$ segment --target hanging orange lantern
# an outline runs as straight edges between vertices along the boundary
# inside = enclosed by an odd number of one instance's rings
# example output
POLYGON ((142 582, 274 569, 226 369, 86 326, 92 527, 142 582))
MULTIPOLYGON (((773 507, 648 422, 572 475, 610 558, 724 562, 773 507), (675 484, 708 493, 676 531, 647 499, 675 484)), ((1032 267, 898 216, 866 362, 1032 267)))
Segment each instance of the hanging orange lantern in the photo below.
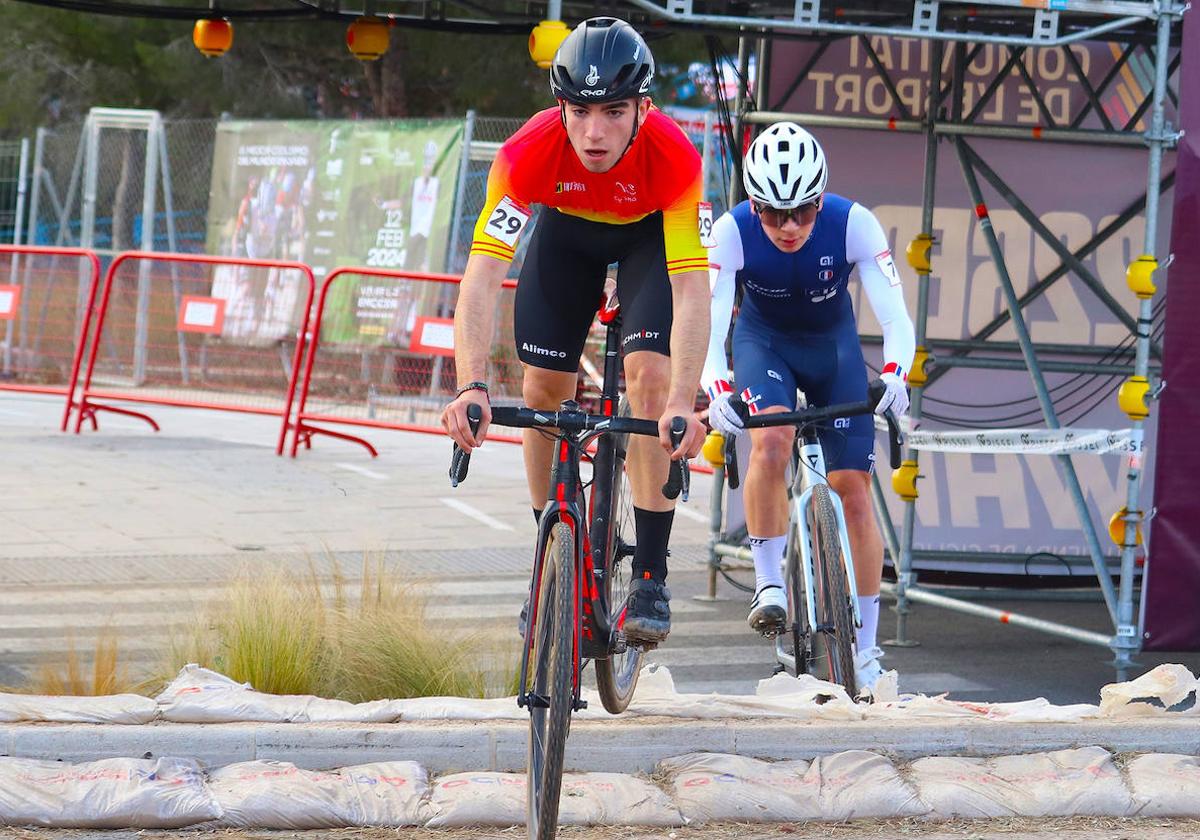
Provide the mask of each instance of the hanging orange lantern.
POLYGON ((219 57, 228 51, 232 46, 234 33, 231 22, 224 18, 198 19, 195 23, 193 31, 193 42, 196 48, 204 55, 208 57, 219 57))
POLYGON ((360 60, 367 61, 373 61, 378 59, 387 52, 389 45, 389 28, 387 23, 382 19, 371 17, 363 17, 351 23, 346 31, 346 43, 351 53, 360 60))

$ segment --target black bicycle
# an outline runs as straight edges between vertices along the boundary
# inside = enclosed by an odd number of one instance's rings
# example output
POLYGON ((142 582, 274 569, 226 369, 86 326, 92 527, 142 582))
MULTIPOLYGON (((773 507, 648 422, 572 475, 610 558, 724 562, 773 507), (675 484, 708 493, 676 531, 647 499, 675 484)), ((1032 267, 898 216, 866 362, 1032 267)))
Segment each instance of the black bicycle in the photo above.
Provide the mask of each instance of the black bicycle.
MULTIPOLYGON (((565 401, 557 412, 510 406, 492 407, 494 425, 552 431, 556 444, 547 503, 539 522, 517 701, 531 713, 528 762, 528 838, 546 840, 555 836, 565 747, 572 712, 587 707, 581 696, 581 672, 589 660, 594 667, 598 691, 605 709, 614 715, 626 709, 635 690, 644 648, 629 642, 623 633, 635 546, 631 496, 624 468, 629 434, 659 436, 655 421, 629 417, 616 385, 620 369, 619 308, 610 302, 601 307, 600 318, 607 327, 601 414, 584 413, 574 401, 565 401), (579 463, 591 460, 591 480, 584 482, 579 463)), ((687 497, 689 477, 686 461, 674 461, 663 494, 669 498, 687 497)), ((466 478, 470 456, 454 446, 450 474, 453 487, 466 478)), ((677 447, 687 426, 684 418, 673 419, 672 439, 677 447)), ((467 411, 474 434, 482 413, 475 405, 467 411)))
MULTIPOLYGON (((851 698, 857 695, 854 661, 855 628, 861 626, 853 563, 841 500, 827 481, 826 461, 818 435, 819 427, 839 418, 873 413, 887 387, 877 380, 870 385, 868 399, 864 402, 750 416, 744 403, 735 398, 732 402, 747 429, 794 425, 796 434, 792 455, 792 482, 789 492, 789 519, 785 560, 785 585, 789 619, 785 632, 776 637, 777 672, 808 673, 844 686, 851 698)), ((889 412, 884 414, 888 429, 889 457, 893 470, 900 465, 902 441, 897 421, 889 412)), ((729 487, 736 488, 740 480, 735 446, 728 446, 724 454, 729 487)))

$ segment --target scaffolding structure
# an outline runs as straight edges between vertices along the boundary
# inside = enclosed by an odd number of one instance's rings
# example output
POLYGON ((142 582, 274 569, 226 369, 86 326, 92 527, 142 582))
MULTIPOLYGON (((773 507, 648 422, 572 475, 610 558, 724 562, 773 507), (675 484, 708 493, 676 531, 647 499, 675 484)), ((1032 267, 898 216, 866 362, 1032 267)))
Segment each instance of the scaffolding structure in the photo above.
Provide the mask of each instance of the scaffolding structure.
MULTIPOLYGON (((857 38, 890 97, 894 115, 888 119, 770 110, 766 96, 776 88, 765 78, 769 63, 760 59, 759 90, 751 91, 742 72, 736 137, 744 125, 763 125, 786 119, 812 126, 904 132, 924 135, 924 180, 920 234, 908 247, 908 257, 919 278, 916 319, 917 355, 910 378, 913 423, 920 422, 924 391, 950 368, 1023 369, 1029 372, 1046 428, 1053 430, 1062 426, 1043 377, 1046 372, 1126 374, 1117 399, 1131 420, 1134 440, 1141 447, 1161 346, 1152 338, 1154 273, 1167 262, 1157 260, 1160 194, 1173 184, 1173 174, 1162 177, 1163 155, 1179 138, 1165 117, 1165 102, 1179 103, 1167 80, 1179 65, 1180 54, 1171 55, 1184 5, 1167 0, 1146 3, 1058 2, 1031 11, 1026 3, 989 0, 991 31, 971 30, 961 16, 938 15, 939 3, 917 0, 910 25, 879 26, 822 20, 819 0, 796 2, 794 20, 784 25, 744 19, 738 55, 742 69, 755 40, 761 57, 781 30, 826 34, 801 71, 785 85, 780 105, 800 86, 835 38, 857 38), (1146 192, 1081 248, 1069 249, 968 143, 975 136, 1069 144, 1148 147, 1146 192), (938 147, 941 140, 953 147, 996 270, 1006 309, 966 341, 936 342, 950 351, 945 358, 933 358, 927 333, 938 147), (1098 348, 1034 343, 1022 311, 1068 273, 1078 277, 1128 330, 1133 338, 1132 363, 1098 364, 1098 348), (1021 59, 1028 50, 1104 37, 1122 43, 1120 56, 1098 85, 1093 85, 1070 50, 1063 50, 1087 99, 1083 108, 1066 122, 1056 120, 1021 59), (1061 261, 1058 267, 1018 296, 980 188, 980 177, 999 193, 1061 261), (1129 268, 1127 281, 1140 300, 1136 317, 1131 317, 1082 261, 1106 239, 1144 210, 1144 250, 1129 268), (932 41, 928 102, 923 119, 911 113, 868 35, 905 36, 932 41), (1100 101, 1123 67, 1141 51, 1154 64, 1154 86, 1123 123, 1112 121, 1100 101), (978 119, 1001 84, 1016 71, 1036 103, 1042 121, 1036 127, 981 124, 978 119), (1007 60, 971 105, 964 101, 965 70, 985 44, 1002 45, 1008 52, 1007 60), (1015 343, 987 340, 1008 323, 1018 338, 1015 343), (943 50, 950 49, 949 78, 943 78, 943 50), (1135 130, 1148 112, 1148 130, 1135 130), (1082 127, 1089 118, 1100 127, 1082 127), (979 357, 978 351, 1002 351, 979 357)), ((1144 515, 1140 505, 1143 464, 1140 451, 1127 461, 1118 578, 1116 587, 1070 455, 1056 454, 1114 630, 1105 634, 989 607, 919 586, 913 568, 919 455, 912 447, 892 482, 904 500, 904 519, 899 534, 886 508, 877 475, 872 483, 875 502, 896 574, 897 626, 894 644, 911 645, 906 619, 914 601, 994 619, 1111 649, 1119 678, 1124 679, 1141 644, 1142 620, 1134 598, 1137 558, 1144 515)), ((714 535, 710 593, 715 593, 715 576, 725 557, 747 559, 749 552, 714 535)), ((673 3, 665 13, 676 19, 687 18, 686 3, 673 3)), ((654 6, 653 0, 635 0, 639 8, 654 6)), ((712 17, 692 15, 691 19, 710 24, 712 17)))

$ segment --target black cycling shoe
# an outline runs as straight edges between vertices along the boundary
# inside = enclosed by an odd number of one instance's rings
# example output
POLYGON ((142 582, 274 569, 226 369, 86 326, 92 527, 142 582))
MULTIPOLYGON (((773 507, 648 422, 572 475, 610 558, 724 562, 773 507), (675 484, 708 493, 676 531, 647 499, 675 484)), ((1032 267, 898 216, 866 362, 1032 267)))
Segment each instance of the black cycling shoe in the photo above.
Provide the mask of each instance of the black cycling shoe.
POLYGON ((623 627, 626 638, 631 644, 654 646, 666 639, 670 631, 670 593, 665 584, 651 579, 635 579, 631 584, 626 616, 623 627))

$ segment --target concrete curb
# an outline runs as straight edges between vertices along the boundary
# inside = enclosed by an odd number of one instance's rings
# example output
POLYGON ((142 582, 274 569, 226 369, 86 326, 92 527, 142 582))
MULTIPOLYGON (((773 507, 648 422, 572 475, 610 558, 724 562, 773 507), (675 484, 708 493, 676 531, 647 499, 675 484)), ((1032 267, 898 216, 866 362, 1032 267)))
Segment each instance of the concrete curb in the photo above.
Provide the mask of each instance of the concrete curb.
MULTIPOLYGON (((994 756, 1096 746, 1115 752, 1154 752, 1200 755, 1200 722, 1196 718, 1036 723, 950 720, 817 722, 646 718, 633 721, 573 721, 566 756, 567 771, 650 772, 661 759, 692 752, 719 752, 773 760, 806 759, 852 750, 870 750, 906 760, 933 755, 994 756)), ((322 770, 379 761, 416 760, 435 773, 490 770, 522 772, 525 766, 527 728, 524 721, 436 722, 377 724, 275 724, 252 723, 111 725, 103 724, 0 724, 0 746, 6 756, 77 763, 115 757, 191 757, 210 767, 258 759, 286 761, 306 769, 322 770)))

